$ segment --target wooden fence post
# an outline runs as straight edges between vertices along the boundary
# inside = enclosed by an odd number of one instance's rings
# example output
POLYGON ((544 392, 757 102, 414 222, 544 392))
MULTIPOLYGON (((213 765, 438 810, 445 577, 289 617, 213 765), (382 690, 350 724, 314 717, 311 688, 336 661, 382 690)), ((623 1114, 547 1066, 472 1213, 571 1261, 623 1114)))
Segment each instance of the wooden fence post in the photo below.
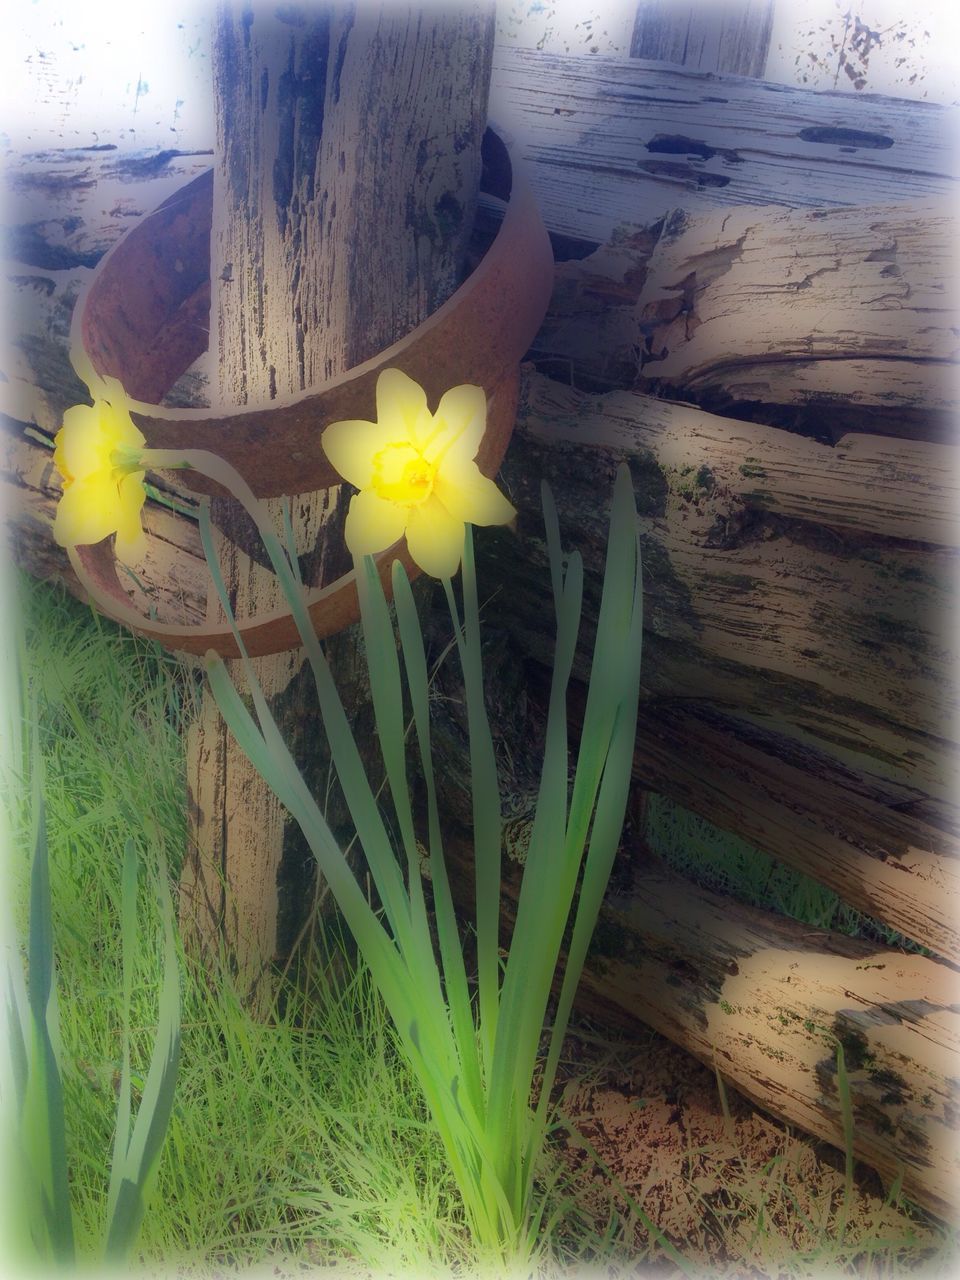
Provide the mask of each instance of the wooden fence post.
MULTIPOLYGON (((212 324, 219 345, 219 396, 225 403, 260 403, 328 379, 383 349, 434 311, 456 287, 477 198, 493 35, 493 9, 483 3, 444 15, 371 5, 254 11, 227 5, 218 13, 214 59, 218 138, 212 268, 212 324)), ((311 898, 313 861, 301 834, 231 739, 209 694, 187 748, 192 840, 181 895, 185 922, 204 946, 226 944, 241 991, 253 991, 265 970, 293 944, 311 898)), ((330 796, 330 767, 308 667, 295 652, 257 661, 257 673, 288 743, 312 786, 330 796)), ((342 525, 347 499, 336 489, 295 498, 292 518, 307 582, 329 580, 343 571, 342 525)), ((215 502, 221 560, 239 614, 275 604, 276 580, 258 564, 257 546, 229 501, 215 502)), ((362 737, 373 747, 354 635, 350 630, 328 647, 338 684, 362 737)), ((336 831, 345 816, 334 811, 330 821, 336 831)))

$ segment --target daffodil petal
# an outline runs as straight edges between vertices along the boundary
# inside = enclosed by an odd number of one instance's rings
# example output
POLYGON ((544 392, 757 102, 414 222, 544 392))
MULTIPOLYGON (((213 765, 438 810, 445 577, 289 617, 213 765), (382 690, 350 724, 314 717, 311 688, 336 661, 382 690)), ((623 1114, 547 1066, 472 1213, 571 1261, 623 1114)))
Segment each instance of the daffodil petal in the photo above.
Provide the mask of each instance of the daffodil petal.
POLYGON ((115 551, 116 557, 121 563, 132 567, 137 565, 145 558, 148 544, 146 536, 142 527, 138 526, 134 535, 129 538, 118 529, 115 544, 115 551))
POLYGON ((350 552, 355 555, 375 554, 389 547, 403 536, 408 513, 406 508, 380 497, 371 490, 363 490, 352 498, 345 525, 345 539, 350 552))
POLYGON ((62 428, 56 433, 54 461, 63 474, 76 479, 81 479, 103 469, 109 462, 100 433, 100 415, 93 406, 77 405, 65 411, 62 428))
POLYGON ((486 426, 486 397, 482 387, 464 384, 447 391, 441 399, 434 421, 434 427, 429 440, 424 447, 424 454, 429 461, 436 462, 452 451, 456 456, 472 461, 476 455, 486 426))
POLYGON ((387 430, 391 439, 398 443, 416 439, 415 432, 424 415, 429 413, 427 406, 426 393, 420 385, 399 369, 391 368, 383 371, 378 378, 376 390, 377 418, 382 427, 387 430))
POLYGON ((411 510, 406 531, 408 550, 415 563, 425 572, 437 578, 448 578, 455 574, 460 564, 464 538, 464 522, 455 516, 434 496, 421 505, 411 510))
POLYGON ((145 472, 140 471, 126 474, 119 485, 119 515, 116 532, 115 552, 118 559, 127 565, 137 564, 146 555, 147 543, 142 525, 141 514, 146 495, 143 483, 145 472))
POLYGON ((117 528, 119 513, 119 498, 116 485, 107 475, 99 475, 90 479, 74 482, 66 486, 57 508, 53 531, 55 541, 62 546, 88 545, 99 542, 117 528))
POLYGON ((320 436, 321 444, 330 462, 342 477, 361 491, 369 487, 373 478, 373 460, 377 453, 391 443, 391 436, 383 425, 363 420, 342 420, 329 425, 320 436))
POLYGON ((492 480, 483 475, 474 461, 458 461, 447 454, 439 467, 433 491, 446 508, 464 521, 481 526, 509 523, 516 515, 516 510, 492 480))

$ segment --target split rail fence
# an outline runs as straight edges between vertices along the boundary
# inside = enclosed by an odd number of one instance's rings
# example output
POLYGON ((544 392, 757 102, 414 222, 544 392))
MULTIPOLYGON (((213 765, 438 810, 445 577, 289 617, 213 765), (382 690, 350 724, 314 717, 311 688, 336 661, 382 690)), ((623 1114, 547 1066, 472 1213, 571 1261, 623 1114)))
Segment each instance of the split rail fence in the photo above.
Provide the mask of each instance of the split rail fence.
MULTIPOLYGON (((811 91, 636 59, 625 61, 498 50, 489 111, 519 144, 557 250, 552 307, 525 366, 520 419, 501 477, 520 514, 517 528, 480 539, 481 584, 500 654, 489 690, 509 791, 508 846, 520 858, 553 634, 539 512, 539 478, 550 480, 570 543, 583 549, 588 580, 599 581, 611 480, 621 458, 630 461, 642 523, 646 600, 644 691, 637 733, 635 779, 827 885, 845 901, 925 948, 917 953, 873 945, 745 907, 672 876, 643 850, 636 827, 626 843, 593 950, 583 998, 612 1022, 641 1018, 715 1068, 743 1093, 794 1125, 843 1146, 836 1045, 842 1045, 855 1109, 854 1152, 926 1207, 950 1217, 958 1206, 960 883, 954 659, 958 468, 953 434, 957 381, 955 112, 923 103, 811 91)), ((7 168, 5 310, 15 329, 2 371, 3 497, 14 559, 33 574, 76 585, 50 533, 58 492, 49 443, 65 409, 85 396, 67 360, 67 332, 78 285, 131 221, 211 164, 209 153, 143 155, 94 149, 25 155, 7 168)), ((190 502, 170 487, 144 509, 150 548, 138 594, 161 615, 199 620, 206 606, 206 576, 190 502)), ((444 796, 461 857, 469 859, 461 726, 446 700, 444 796)), ((180 403, 203 396, 204 371, 196 368, 179 384, 180 403)), ((508 915, 516 876, 503 887, 508 915)))

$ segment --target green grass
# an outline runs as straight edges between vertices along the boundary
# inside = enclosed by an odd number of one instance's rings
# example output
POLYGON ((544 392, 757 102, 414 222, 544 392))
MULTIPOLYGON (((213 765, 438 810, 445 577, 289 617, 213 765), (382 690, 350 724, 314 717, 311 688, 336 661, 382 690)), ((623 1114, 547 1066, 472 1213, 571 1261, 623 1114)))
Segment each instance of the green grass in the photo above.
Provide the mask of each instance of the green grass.
MULTIPOLYGON (((295 1275, 308 1263, 328 1275, 472 1275, 476 1268, 457 1193, 421 1094, 401 1055, 389 1020, 366 972, 343 964, 334 941, 332 958, 316 951, 302 986, 287 991, 282 1014, 254 1021, 222 976, 199 972, 183 956, 183 1054, 172 1122, 138 1247, 144 1264, 157 1272, 206 1277, 269 1264, 269 1274, 295 1275)), ((186 837, 182 728, 191 719, 195 685, 169 657, 100 620, 60 592, 24 579, 21 584, 30 683, 37 696, 47 807, 71 1192, 78 1256, 94 1258, 103 1231, 122 1051, 121 876, 125 839, 131 835, 144 865, 138 907, 143 943, 132 997, 134 1104, 155 1036, 162 953, 161 913, 149 876, 164 858, 176 880, 186 837)), ((864 1219, 864 1230, 836 1241, 833 1220, 819 1222, 843 1186, 822 1182, 808 1149, 792 1140, 765 1170, 718 1150, 716 1175, 728 1189, 730 1248, 762 1274, 803 1275, 838 1266, 846 1275, 900 1275, 908 1220, 864 1219)), ((663 1259, 644 1232, 636 1234, 636 1207, 599 1186, 589 1165, 586 1183, 571 1185, 549 1155, 540 1176, 558 1181, 548 1209, 549 1242, 535 1269, 545 1277, 572 1263, 576 1274, 632 1277, 648 1256, 663 1259), (603 1270, 575 1270, 592 1257, 603 1270)), ((19 937, 26 938, 30 820, 25 800, 12 813, 14 865, 6 883, 19 937)), ((952 1256, 947 1233, 919 1237, 909 1267, 926 1260, 946 1273, 952 1256)), ((740 1261, 714 1274, 744 1275, 740 1261)), ((703 1205, 704 1224, 717 1205, 703 1205)), ((641 1200, 656 1222, 660 1212, 641 1200)))
MULTIPOLYGON (((269 1262, 293 1273, 305 1262, 354 1274, 447 1275, 453 1259, 469 1274, 478 1270, 457 1191, 419 1087, 404 1061, 388 1016, 366 970, 349 967, 333 942, 332 953, 312 952, 298 986, 285 988, 282 1012, 265 1021, 252 1018, 222 974, 205 974, 181 954, 183 1017, 181 1064, 170 1131, 137 1249, 145 1265, 200 1276, 269 1262)), ((161 651, 107 623, 61 592, 23 578, 19 583, 29 689, 36 699, 47 814, 71 1196, 78 1260, 96 1261, 103 1231, 122 1053, 121 876, 125 840, 131 836, 147 872, 166 862, 176 882, 186 841, 182 732, 195 707, 195 679, 161 651)), ((138 904, 141 937, 132 1002, 134 1106, 155 1035, 157 992, 163 972, 161 909, 144 874, 138 904)), ((13 875, 8 876, 16 935, 27 936, 30 823, 28 791, 24 786, 12 812, 13 875)), ((557 1215, 556 1250, 573 1257, 595 1250, 597 1241, 559 1182, 547 1210, 557 1215)))
MULTIPOLYGON (((183 959, 183 1053, 175 1107, 157 1189, 140 1238, 143 1255, 155 1262, 179 1256, 202 1273, 217 1265, 246 1266, 283 1251, 306 1250, 318 1262, 351 1258, 378 1274, 385 1265, 433 1269, 466 1247, 454 1208, 456 1198, 418 1092, 396 1056, 392 1030, 364 970, 336 985, 312 983, 329 997, 309 1006, 291 993, 282 1016, 264 1024, 253 1021, 223 979, 197 972, 183 959)), ((22 592, 30 684, 37 697, 47 808, 62 1044, 62 1062, 78 1257, 95 1258, 103 1225, 121 1056, 122 998, 119 915, 123 845, 129 833, 149 868, 165 858, 176 876, 186 839, 182 729, 191 712, 192 689, 180 670, 157 650, 118 631, 58 592, 33 586, 22 592)), ((139 901, 142 953, 133 992, 134 1080, 145 1071, 156 1015, 156 993, 162 969, 160 912, 147 886, 139 901)), ((26 938, 29 813, 25 802, 14 816, 14 846, 23 855, 11 882, 17 935, 26 938)))
POLYGON ((726 832, 663 796, 651 793, 647 799, 646 836, 651 849, 672 869, 705 888, 724 893, 748 905, 762 907, 801 922, 908 951, 927 953, 923 947, 843 902, 836 893, 801 872, 791 868, 733 834, 726 832))

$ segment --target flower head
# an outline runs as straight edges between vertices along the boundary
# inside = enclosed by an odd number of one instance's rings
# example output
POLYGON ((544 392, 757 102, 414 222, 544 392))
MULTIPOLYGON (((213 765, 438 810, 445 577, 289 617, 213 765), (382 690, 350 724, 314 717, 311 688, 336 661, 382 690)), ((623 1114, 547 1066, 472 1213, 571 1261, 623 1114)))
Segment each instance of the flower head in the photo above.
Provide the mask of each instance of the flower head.
POLYGON ((351 419, 331 424, 322 435, 323 450, 339 473, 360 491, 352 499, 345 527, 346 544, 354 555, 375 554, 405 536, 411 558, 423 571, 440 578, 453 576, 460 564, 465 522, 481 525, 504 524, 517 514, 492 481, 482 474, 474 461, 486 426, 486 397, 480 386, 461 385, 445 392, 434 415, 429 411, 424 390, 399 369, 387 369, 379 375, 376 391, 377 423, 351 419))
POLYGON ((95 401, 92 406, 78 405, 69 409, 55 438, 54 462, 63 477, 63 493, 56 512, 53 532, 56 543, 66 547, 96 543, 116 532, 116 556, 121 561, 131 565, 143 558, 147 544, 141 523, 141 510, 145 501, 144 473, 140 455, 146 440, 130 418, 123 389, 117 379, 98 379, 94 391, 95 401))

